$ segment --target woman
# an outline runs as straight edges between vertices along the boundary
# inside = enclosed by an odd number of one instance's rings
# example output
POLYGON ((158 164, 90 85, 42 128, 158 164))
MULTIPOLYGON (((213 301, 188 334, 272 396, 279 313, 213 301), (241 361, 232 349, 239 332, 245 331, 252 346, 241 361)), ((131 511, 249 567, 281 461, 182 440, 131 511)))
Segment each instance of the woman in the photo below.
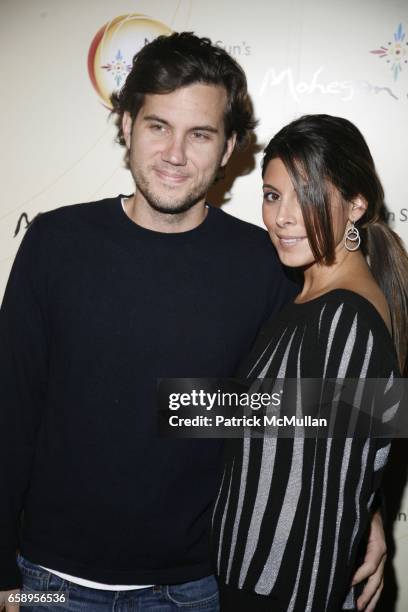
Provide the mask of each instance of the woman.
MULTIPOLYGON (((266 147, 263 163, 263 219, 283 265, 303 270, 304 285, 296 299, 265 327, 238 374, 240 378, 296 379, 307 378, 321 379, 327 401, 328 379, 385 378, 389 392, 406 359, 408 258, 400 240, 381 219, 384 195, 368 148, 359 130, 347 120, 325 115, 301 117, 281 130, 266 147)), ((225 468, 213 519, 214 556, 220 589, 221 611, 318 612, 356 609, 356 592, 350 586, 371 513, 390 446, 388 439, 336 434, 336 422, 329 437, 257 437, 252 431, 242 440, 228 440, 225 468)), ((338 414, 339 400, 330 395, 329 416, 338 414)), ((357 420, 365 416, 359 411, 357 420)))

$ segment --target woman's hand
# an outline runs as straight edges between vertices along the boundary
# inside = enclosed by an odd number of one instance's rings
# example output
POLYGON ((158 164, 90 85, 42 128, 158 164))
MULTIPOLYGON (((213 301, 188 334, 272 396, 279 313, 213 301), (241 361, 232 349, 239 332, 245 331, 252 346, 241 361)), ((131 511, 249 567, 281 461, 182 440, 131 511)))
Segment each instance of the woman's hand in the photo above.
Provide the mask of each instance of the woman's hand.
POLYGON ((357 584, 364 580, 368 579, 363 591, 357 601, 357 608, 366 612, 373 612, 381 594, 383 587, 383 577, 387 551, 381 513, 378 510, 372 517, 368 542, 364 563, 357 570, 353 578, 352 585, 357 584))

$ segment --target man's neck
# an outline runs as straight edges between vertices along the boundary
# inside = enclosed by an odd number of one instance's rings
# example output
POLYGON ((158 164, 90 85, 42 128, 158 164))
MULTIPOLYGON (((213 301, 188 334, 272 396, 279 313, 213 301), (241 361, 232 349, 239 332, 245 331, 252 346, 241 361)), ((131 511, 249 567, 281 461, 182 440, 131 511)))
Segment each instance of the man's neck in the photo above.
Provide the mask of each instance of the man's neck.
POLYGON ((134 195, 129 198, 125 199, 123 207, 126 214, 133 222, 140 226, 150 230, 165 233, 176 233, 185 232, 193 229, 201 224, 207 216, 208 209, 205 205, 205 200, 200 201, 187 211, 175 214, 167 214, 155 210, 146 203, 140 203, 134 195))

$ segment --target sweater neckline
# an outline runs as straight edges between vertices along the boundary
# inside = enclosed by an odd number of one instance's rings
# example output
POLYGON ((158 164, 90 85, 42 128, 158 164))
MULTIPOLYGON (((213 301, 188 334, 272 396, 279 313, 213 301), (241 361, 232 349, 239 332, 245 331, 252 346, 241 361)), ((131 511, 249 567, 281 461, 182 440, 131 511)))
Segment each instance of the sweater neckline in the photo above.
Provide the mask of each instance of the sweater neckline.
POLYGON ((208 211, 206 216, 202 222, 193 229, 182 232, 160 232, 143 227, 134 222, 126 213, 123 208, 122 203, 123 199, 130 197, 129 195, 119 194, 113 201, 113 211, 118 222, 125 231, 133 236, 141 239, 171 243, 176 242, 186 242, 194 240, 203 235, 207 235, 211 229, 214 219, 214 208, 206 202, 208 211))
POLYGON ((291 303, 291 306, 297 309, 304 307, 310 307, 323 301, 344 301, 348 304, 352 304, 360 310, 363 309, 367 315, 379 327, 385 332, 389 339, 393 342, 392 336, 383 318, 375 307, 372 302, 362 295, 350 289, 336 288, 305 302, 295 303, 296 296, 291 303))

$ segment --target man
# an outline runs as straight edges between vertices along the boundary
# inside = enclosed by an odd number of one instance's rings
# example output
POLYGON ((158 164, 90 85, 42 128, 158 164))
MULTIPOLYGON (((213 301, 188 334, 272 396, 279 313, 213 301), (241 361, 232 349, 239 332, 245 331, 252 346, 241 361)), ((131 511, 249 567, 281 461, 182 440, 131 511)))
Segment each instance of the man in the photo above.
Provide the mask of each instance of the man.
MULTIPOLYGON (((28 230, 13 267, 2 307, 0 349, 3 447, 0 465, 2 501, 0 512, 0 585, 6 602, 9 589, 67 594, 69 602, 58 609, 99 611, 136 609, 168 612, 184 607, 206 611, 218 610, 217 593, 208 555, 208 532, 222 446, 220 440, 173 440, 157 438, 156 386, 158 377, 230 377, 264 321, 293 295, 293 285, 286 279, 265 231, 206 205, 206 194, 220 169, 226 165, 236 144, 243 145, 254 125, 244 72, 229 55, 206 40, 184 33, 156 39, 138 53, 123 90, 113 97, 121 144, 126 145, 128 162, 137 187, 134 195, 67 207, 41 215, 28 230), (22 533, 18 533, 19 515, 24 510, 22 533), (17 567, 15 552, 21 550, 17 567)), ((382 574, 382 550, 375 534, 369 542, 374 551, 360 571, 360 580, 372 574, 368 598, 377 593, 382 574)))

